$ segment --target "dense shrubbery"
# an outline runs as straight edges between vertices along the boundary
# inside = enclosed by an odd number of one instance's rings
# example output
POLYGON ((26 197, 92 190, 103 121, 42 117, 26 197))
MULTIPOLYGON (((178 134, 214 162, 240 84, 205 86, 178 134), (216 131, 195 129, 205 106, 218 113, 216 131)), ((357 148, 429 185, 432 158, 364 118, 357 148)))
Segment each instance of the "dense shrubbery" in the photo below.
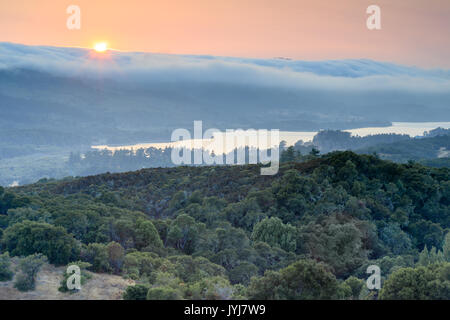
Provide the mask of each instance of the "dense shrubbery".
POLYGON ((149 287, 145 285, 137 284, 138 285, 126 287, 127 288, 123 295, 123 299, 126 300, 146 300, 147 298, 147 294, 149 290, 149 287))
POLYGON ((6 250, 12 254, 21 256, 28 255, 35 253, 41 253, 48 257, 50 262, 56 264, 63 264, 68 262, 72 259, 77 257, 79 251, 77 242, 73 238, 63 227, 59 227, 46 223, 28 221, 24 221, 13 225, 9 227, 4 231, 3 238, 3 244, 6 250))
POLYGON ((450 293, 450 263, 444 263, 440 264, 432 264, 425 267, 421 266, 414 268, 402 268, 397 270, 386 280, 380 293, 380 298, 388 300, 396 299, 401 300, 448 300, 450 293))
POLYGON ((338 282, 333 274, 327 269, 325 265, 311 260, 301 260, 279 271, 269 271, 265 273, 263 277, 257 278, 253 278, 248 290, 248 297, 251 299, 290 299, 328 299, 339 298, 338 282))
POLYGON ((366 155, 358 155, 351 152, 336 152, 321 156, 313 152, 307 156, 293 155, 291 162, 283 162, 277 176, 261 176, 258 165, 148 169, 124 174, 109 174, 59 181, 42 182, 5 191, 17 199, 29 199, 7 209, 7 215, 0 215, 0 225, 2 232, 2 251, 17 256, 39 253, 46 255, 51 263, 62 264, 79 260, 89 263, 88 271, 114 273, 136 280, 138 285, 125 291, 125 299, 228 299, 241 298, 264 299, 371 299, 378 296, 364 287, 367 265, 380 265, 385 287, 379 296, 383 298, 450 297, 447 290, 446 263, 450 262, 450 189, 449 168, 429 168, 416 163, 397 164, 366 155), (404 277, 415 278, 415 270, 426 271, 427 277, 406 284, 404 277), (399 290, 400 286, 411 287, 415 295, 409 295, 399 290))
POLYGON ((11 261, 10 263, 10 258, 8 252, 5 253, 0 255, 0 282, 3 281, 8 281, 12 279, 14 274, 13 273, 10 269, 11 261))

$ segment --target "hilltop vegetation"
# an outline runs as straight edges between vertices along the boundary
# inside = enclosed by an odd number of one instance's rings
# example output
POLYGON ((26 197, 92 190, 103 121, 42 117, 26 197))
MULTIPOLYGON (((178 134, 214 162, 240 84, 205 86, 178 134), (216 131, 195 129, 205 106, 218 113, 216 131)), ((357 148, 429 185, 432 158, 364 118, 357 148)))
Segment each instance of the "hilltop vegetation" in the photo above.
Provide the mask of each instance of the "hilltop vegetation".
MULTIPOLYGON (((99 174, 106 172, 117 173, 138 170, 144 168, 171 167, 175 166, 171 158, 172 148, 141 148, 136 150, 122 149, 113 151, 105 149, 101 150, 91 148, 86 141, 84 147, 81 143, 77 146, 73 142, 75 137, 48 131, 48 135, 57 135, 57 138, 48 139, 35 130, 15 131, 14 138, 0 144, 0 185, 22 185, 35 182, 42 178, 60 179, 69 176, 83 176, 99 174), (21 138, 26 138, 26 144, 19 143, 21 138), (45 140, 50 144, 45 146, 45 140)), ((382 159, 403 163, 413 160, 434 167, 449 167, 450 129, 437 128, 426 133, 421 137, 412 138, 408 135, 394 134, 378 134, 361 137, 352 135, 348 132, 336 130, 325 130, 319 131, 311 142, 298 141, 294 146, 294 151, 303 155, 308 155, 314 147, 323 154, 328 152, 349 150, 362 154, 376 154, 382 159)), ((280 151, 287 151, 286 141, 280 141, 280 151)), ((249 147, 245 148, 247 163, 249 147)), ((8 136, 7 131, 2 134, 8 136)))
POLYGON ((411 160, 418 161, 430 161, 427 163, 432 164, 434 160, 437 163, 447 161, 447 164, 450 153, 450 135, 445 135, 443 136, 439 136, 420 139, 414 139, 386 144, 380 144, 363 149, 360 149, 356 152, 361 153, 371 154, 375 153, 384 159, 386 159, 398 162, 406 162, 411 160))
MULTIPOLYGON (((322 156, 313 153, 300 161, 283 162, 277 176, 260 176, 259 165, 144 169, 140 171, 65 179, 60 181, 45 181, 22 187, 0 190, 0 224, 1 250, 13 256, 25 256, 41 252, 52 264, 63 265, 76 261, 83 261, 88 271, 116 274, 135 280, 137 284, 126 291, 125 299, 230 299, 237 298, 260 299, 412 299, 417 298, 450 299, 450 210, 450 168, 429 168, 418 163, 398 164, 367 155, 360 155, 350 152, 335 152, 322 156), (382 270, 383 287, 380 293, 367 290, 365 284, 367 265, 378 264, 382 270)), ((0 268, 8 269, 7 262, 2 262, 0 268)))

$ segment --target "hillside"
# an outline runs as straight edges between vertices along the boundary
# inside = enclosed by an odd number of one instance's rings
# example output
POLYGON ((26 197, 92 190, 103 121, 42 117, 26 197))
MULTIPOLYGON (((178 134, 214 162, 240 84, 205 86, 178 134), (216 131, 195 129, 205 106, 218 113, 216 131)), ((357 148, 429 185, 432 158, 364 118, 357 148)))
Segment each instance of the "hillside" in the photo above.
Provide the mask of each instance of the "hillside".
POLYGON ((450 168, 428 168, 417 163, 397 164, 368 155, 360 155, 350 152, 335 152, 323 156, 311 155, 307 162, 284 162, 277 176, 261 176, 257 165, 234 166, 157 168, 124 173, 100 175, 56 181, 43 181, 30 185, 2 190, 0 197, 0 219, 2 251, 14 256, 44 253, 51 264, 61 266, 80 260, 90 264, 87 268, 90 272, 107 273, 133 279, 139 286, 127 288, 126 299, 230 299, 239 298, 262 299, 361 299, 403 297, 399 289, 397 271, 416 273, 423 269, 441 285, 433 289, 416 287, 411 283, 401 283, 401 288, 410 286, 413 292, 435 299, 449 298, 450 278, 443 276, 450 260, 450 168), (380 265, 387 289, 375 295, 365 289, 366 267, 372 264, 380 265), (301 292, 295 290, 299 286, 305 289, 301 292))
POLYGON ((429 138, 413 139, 403 141, 399 141, 391 143, 380 144, 366 148, 356 150, 357 153, 373 154, 376 153, 383 159, 399 162, 406 162, 410 160, 416 160, 414 161, 437 159, 443 158, 444 159, 450 157, 450 135, 443 135, 429 138))

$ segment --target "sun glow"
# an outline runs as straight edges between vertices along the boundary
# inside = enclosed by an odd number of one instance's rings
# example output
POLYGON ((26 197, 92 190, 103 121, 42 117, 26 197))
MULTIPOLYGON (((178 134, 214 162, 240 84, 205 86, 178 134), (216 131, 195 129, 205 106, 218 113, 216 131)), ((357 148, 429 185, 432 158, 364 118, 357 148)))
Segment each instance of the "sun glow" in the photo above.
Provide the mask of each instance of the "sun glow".
POLYGON ((98 52, 106 52, 104 51, 108 50, 108 46, 106 42, 99 42, 94 45, 94 50, 98 52))

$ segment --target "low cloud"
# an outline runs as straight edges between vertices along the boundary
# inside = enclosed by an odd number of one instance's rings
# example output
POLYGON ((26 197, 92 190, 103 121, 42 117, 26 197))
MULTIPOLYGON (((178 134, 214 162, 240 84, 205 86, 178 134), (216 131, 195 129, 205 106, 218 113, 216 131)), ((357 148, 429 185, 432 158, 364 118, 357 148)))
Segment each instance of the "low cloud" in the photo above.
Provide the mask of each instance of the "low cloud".
POLYGON ((450 70, 428 70, 368 60, 304 61, 295 61, 283 59, 252 59, 206 56, 173 55, 111 51, 105 54, 96 53, 89 49, 39 46, 30 46, 8 43, 0 43, 0 69, 28 68, 64 76, 99 78, 110 78, 131 83, 164 82, 185 82, 230 83, 234 85, 246 85, 308 90, 327 90, 343 92, 351 92, 356 91, 433 93, 450 94, 450 70))

